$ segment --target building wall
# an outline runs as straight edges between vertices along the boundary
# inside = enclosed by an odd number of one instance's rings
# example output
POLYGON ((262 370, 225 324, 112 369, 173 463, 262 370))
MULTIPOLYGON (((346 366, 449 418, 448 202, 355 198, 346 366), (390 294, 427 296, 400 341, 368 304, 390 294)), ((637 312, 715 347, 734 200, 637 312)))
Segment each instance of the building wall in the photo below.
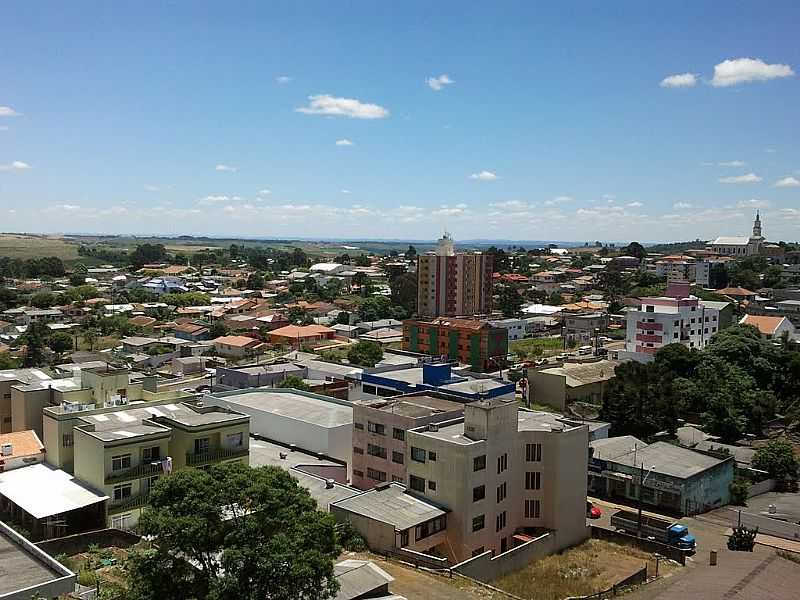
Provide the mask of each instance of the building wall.
MULTIPOLYGON (((177 470, 186 466, 187 462, 187 454, 194 454, 194 445, 196 439, 208 438, 210 451, 230 448, 226 436, 242 433, 242 449, 249 449, 249 441, 250 427, 248 423, 218 427, 213 427, 201 430, 192 430, 176 427, 172 427, 172 436, 169 448, 170 455, 173 459, 173 469, 177 470)), ((231 460, 242 461, 240 457, 231 460)), ((247 456, 243 459, 247 462, 247 456)))
POLYGON ((567 397, 566 382, 565 376, 548 373, 535 369, 528 369, 529 390, 530 398, 534 403, 544 405, 551 406, 562 412, 565 410, 567 397))
POLYGON ((34 430, 41 439, 43 438, 42 409, 50 404, 51 393, 51 389, 44 389, 25 392, 19 389, 12 388, 11 392, 12 422, 12 431, 34 430))
POLYGON ((492 258, 482 253, 467 254, 462 253, 449 256, 435 255, 422 255, 418 257, 417 271, 418 283, 418 301, 417 310, 418 314, 425 317, 448 316, 471 316, 477 314, 487 314, 491 312, 492 292, 492 258))
POLYGON ((477 372, 497 369, 495 363, 489 360, 490 357, 499 357, 504 361, 508 351, 508 329, 486 325, 478 329, 414 320, 406 320, 403 324, 403 350, 436 356, 443 356, 450 360, 456 360, 460 363, 468 365, 477 372))

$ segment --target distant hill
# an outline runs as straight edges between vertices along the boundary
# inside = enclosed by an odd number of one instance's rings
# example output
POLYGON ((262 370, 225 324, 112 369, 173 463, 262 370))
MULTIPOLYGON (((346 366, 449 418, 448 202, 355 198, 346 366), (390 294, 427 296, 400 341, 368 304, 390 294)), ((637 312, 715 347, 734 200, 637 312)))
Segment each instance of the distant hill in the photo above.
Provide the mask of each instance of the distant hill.
POLYGON ((665 253, 670 254, 681 253, 689 250, 704 249, 707 243, 706 241, 698 240, 692 241, 655 244, 652 245, 644 244, 647 251, 652 252, 665 253))

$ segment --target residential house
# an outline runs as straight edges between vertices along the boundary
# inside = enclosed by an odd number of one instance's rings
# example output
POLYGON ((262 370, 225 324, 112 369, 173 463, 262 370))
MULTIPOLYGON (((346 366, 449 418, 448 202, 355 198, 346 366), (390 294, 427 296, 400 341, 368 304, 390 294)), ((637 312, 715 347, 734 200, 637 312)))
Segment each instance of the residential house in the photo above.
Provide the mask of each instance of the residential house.
POLYGON ((240 358, 257 354, 263 348, 263 344, 260 340, 246 336, 236 335, 229 335, 216 338, 214 341, 214 350, 221 356, 229 358, 240 358))
POLYGON ((794 325, 790 319, 784 316, 759 316, 747 314, 739 321, 739 324, 746 325, 750 325, 756 327, 764 338, 769 339, 779 339, 785 334, 791 341, 798 337, 794 325))
POLYGON ((287 326, 271 331, 269 335, 271 343, 278 345, 288 346, 295 349, 299 349, 304 346, 309 345, 317 345, 321 342, 334 339, 336 331, 326 326, 316 325, 307 325, 303 326, 293 325, 287 325, 287 326))
POLYGON ((7 471, 37 463, 44 462, 45 448, 35 431, 27 430, 0 434, 0 472, 7 471))

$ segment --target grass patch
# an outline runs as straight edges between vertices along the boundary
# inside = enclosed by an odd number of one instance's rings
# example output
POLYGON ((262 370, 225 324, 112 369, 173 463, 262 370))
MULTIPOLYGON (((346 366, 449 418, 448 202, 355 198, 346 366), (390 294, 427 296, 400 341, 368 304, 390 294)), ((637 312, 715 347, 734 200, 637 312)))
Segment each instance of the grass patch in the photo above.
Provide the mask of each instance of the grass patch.
MULTIPOLYGON (((655 564, 652 555, 636 548, 612 543, 607 541, 591 539, 560 554, 553 555, 532 563, 522 569, 491 582, 496 587, 515 595, 532 600, 560 600, 564 597, 586 595, 605 590, 640 569, 647 561, 650 574, 655 572, 655 564)), ((679 568, 664 561, 659 566, 659 574, 664 574, 667 570, 679 568)))
POLYGON ((563 351, 563 342, 561 338, 554 338, 544 337, 542 338, 535 338, 516 340, 509 342, 509 352, 517 355, 523 358, 536 358, 558 354, 563 351))
POLYGON ((38 258, 53 256, 59 257, 66 262, 78 259, 78 245, 59 237, 49 236, 39 236, 19 234, 0 234, 0 256, 23 259, 38 258))

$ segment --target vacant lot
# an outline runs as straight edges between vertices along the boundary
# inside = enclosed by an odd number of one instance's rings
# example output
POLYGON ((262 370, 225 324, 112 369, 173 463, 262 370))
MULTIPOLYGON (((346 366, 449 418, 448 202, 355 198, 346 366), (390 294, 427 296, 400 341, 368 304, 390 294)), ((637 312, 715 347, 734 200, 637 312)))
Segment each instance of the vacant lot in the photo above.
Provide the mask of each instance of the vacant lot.
MULTIPOLYGON (((586 595, 604 590, 637 571, 647 562, 649 574, 655 573, 655 564, 652 555, 636 548, 593 539, 574 548, 532 563, 525 568, 494 581, 492 585, 521 597, 533 600, 558 600, 571 596, 586 595)), ((680 567, 662 562, 659 567, 659 574, 665 574, 670 570, 680 567)))
POLYGON ((536 338, 517 340, 510 342, 509 347, 510 353, 523 357, 530 358, 528 359, 554 355, 563 352, 563 342, 560 337, 556 338, 544 337, 546 338, 536 338))
POLYGON ((55 236, 37 236, 17 234, 0 234, 0 256, 24 259, 54 256, 58 257, 65 261, 78 259, 77 245, 55 236))

